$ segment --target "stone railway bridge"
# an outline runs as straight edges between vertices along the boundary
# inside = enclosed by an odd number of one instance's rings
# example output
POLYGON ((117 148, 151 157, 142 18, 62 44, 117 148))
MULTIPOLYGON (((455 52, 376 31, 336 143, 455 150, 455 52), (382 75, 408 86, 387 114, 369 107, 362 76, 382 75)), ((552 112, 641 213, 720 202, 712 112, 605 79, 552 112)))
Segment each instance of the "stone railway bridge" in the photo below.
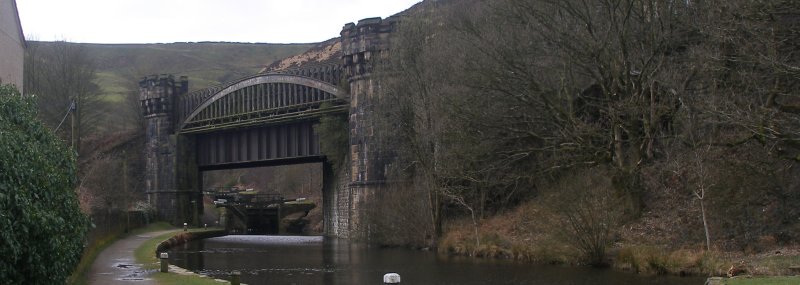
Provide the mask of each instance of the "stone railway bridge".
POLYGON ((150 76, 139 82, 141 106, 146 120, 146 140, 145 151, 146 163, 145 186, 149 201, 157 210, 160 218, 178 224, 191 220, 193 212, 202 212, 202 182, 201 171, 323 162, 323 211, 326 236, 351 237, 364 233, 361 228, 363 203, 382 186, 384 179, 384 165, 378 150, 372 141, 373 128, 371 107, 375 94, 371 65, 374 58, 387 49, 397 22, 397 17, 384 18, 371 18, 344 25, 340 40, 342 55, 339 62, 257 74, 214 87, 189 93, 188 78, 169 75, 150 76), (320 152, 319 139, 311 127, 322 117, 329 114, 347 114, 349 118, 349 156, 345 166, 336 174, 320 152))

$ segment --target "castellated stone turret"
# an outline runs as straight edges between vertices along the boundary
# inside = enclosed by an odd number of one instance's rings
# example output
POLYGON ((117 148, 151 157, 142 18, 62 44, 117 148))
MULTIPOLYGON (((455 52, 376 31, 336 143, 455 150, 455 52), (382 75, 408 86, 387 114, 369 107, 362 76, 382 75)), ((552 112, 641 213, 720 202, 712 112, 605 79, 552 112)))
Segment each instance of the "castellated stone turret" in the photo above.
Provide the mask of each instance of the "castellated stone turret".
POLYGON ((358 239, 369 238, 370 234, 365 211, 369 202, 374 200, 378 192, 383 188, 385 181, 385 158, 375 139, 376 127, 374 117, 374 104, 378 98, 378 81, 372 77, 373 68, 383 52, 389 49, 390 37, 396 26, 397 18, 391 17, 385 19, 377 18, 364 19, 355 24, 350 23, 345 25, 341 33, 342 49, 342 64, 348 79, 350 99, 349 126, 350 127, 349 160, 350 164, 349 203, 346 207, 350 209, 349 236, 358 239))
POLYGON ((183 75, 177 82, 172 75, 153 75, 145 78, 139 82, 139 97, 141 104, 141 109, 145 118, 145 137, 146 141, 145 148, 145 188, 150 204, 155 207, 160 218, 175 223, 180 223, 182 218, 180 212, 187 210, 180 209, 180 198, 181 186, 177 178, 178 153, 174 129, 176 125, 174 112, 176 97, 188 93, 188 79, 183 75))
POLYGON ((141 106, 145 117, 147 118, 155 116, 171 116, 173 112, 175 97, 183 94, 188 93, 188 78, 185 76, 181 76, 179 81, 175 81, 173 75, 153 75, 144 78, 139 84, 141 106))
POLYGON ((343 66, 349 79, 350 95, 350 136, 351 184, 358 185, 365 185, 381 183, 385 180, 384 162, 381 153, 373 139, 375 127, 373 118, 374 104, 376 99, 377 82, 372 77, 373 68, 381 53, 389 49, 390 37, 397 23, 397 17, 390 17, 385 19, 377 18, 369 18, 361 20, 356 24, 350 23, 345 25, 341 33, 343 60, 343 66))

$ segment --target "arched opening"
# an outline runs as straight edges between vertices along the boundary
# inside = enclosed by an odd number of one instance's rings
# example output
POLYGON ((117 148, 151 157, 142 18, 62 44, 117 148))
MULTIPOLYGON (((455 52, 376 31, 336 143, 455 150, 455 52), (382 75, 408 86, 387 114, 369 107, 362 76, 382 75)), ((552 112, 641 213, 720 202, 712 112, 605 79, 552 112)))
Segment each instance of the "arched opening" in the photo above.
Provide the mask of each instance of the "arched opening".
POLYGON ((204 212, 202 216, 202 223, 215 224, 225 227, 230 233, 245 234, 292 235, 324 235, 323 207, 325 202, 323 198, 323 162, 317 162, 260 167, 202 171, 202 183, 204 187, 204 212))

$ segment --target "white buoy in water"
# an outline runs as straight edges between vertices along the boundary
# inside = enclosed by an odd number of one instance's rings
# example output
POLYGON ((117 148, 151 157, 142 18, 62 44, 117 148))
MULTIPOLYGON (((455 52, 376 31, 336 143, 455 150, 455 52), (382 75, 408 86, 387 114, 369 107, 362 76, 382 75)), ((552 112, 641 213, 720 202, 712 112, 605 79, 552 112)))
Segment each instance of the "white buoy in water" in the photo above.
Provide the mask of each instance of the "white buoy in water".
POLYGON ((395 273, 388 273, 383 276, 383 283, 386 284, 400 284, 401 282, 401 278, 399 274, 395 273))

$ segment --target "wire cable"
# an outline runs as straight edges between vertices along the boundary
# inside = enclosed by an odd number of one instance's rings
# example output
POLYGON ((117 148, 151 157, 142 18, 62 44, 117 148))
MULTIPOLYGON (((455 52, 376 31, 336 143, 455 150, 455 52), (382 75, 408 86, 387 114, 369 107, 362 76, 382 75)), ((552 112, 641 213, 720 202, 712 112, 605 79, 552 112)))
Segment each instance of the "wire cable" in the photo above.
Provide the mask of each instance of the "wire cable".
POLYGON ((73 99, 70 104, 66 113, 57 127, 54 131, 56 133, 64 122, 67 117, 71 112, 75 110, 75 103, 74 99, 73 99))

